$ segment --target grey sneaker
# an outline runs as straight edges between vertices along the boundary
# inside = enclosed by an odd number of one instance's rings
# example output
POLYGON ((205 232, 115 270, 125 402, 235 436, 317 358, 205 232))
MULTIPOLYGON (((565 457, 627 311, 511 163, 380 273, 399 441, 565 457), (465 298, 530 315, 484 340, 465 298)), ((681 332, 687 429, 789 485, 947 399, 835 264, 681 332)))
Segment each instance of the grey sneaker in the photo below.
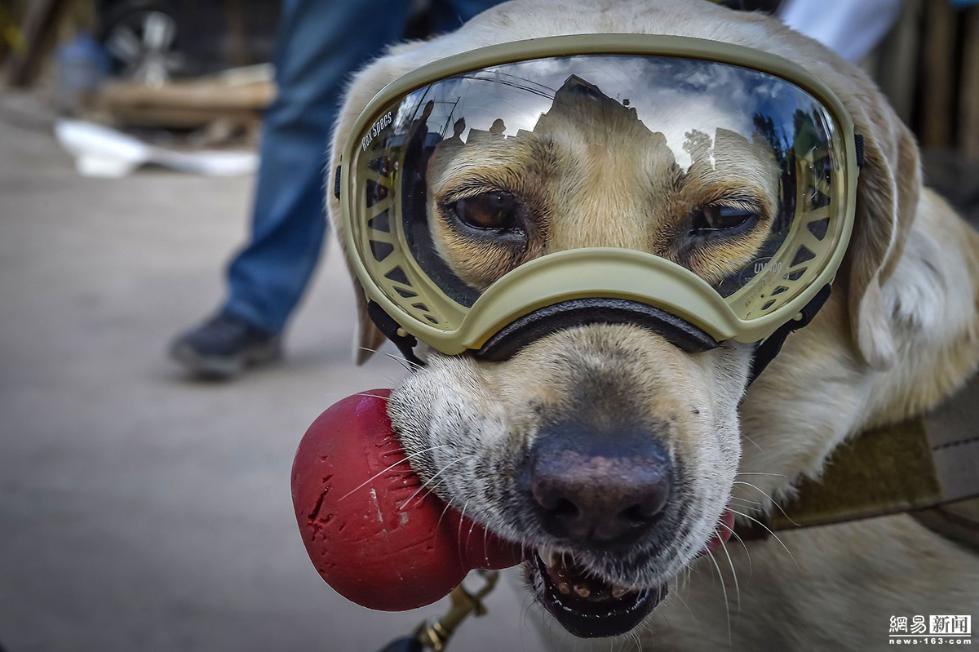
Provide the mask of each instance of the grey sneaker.
POLYGON ((279 335, 256 327, 244 319, 228 313, 222 312, 202 324, 179 335, 172 343, 169 351, 172 358, 196 376, 211 379, 228 379, 239 374, 247 368, 269 363, 280 358, 282 354, 281 339, 279 335))

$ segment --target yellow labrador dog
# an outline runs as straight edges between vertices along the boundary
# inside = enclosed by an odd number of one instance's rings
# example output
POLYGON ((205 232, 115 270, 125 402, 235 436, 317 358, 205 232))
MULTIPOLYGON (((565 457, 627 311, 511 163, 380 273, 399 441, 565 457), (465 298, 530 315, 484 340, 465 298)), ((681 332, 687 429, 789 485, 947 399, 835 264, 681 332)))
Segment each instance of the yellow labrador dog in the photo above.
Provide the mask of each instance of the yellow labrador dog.
MULTIPOLYGON (((761 15, 738 13, 698 0, 513 0, 483 13, 454 33, 394 48, 353 77, 336 127, 331 171, 359 113, 382 86, 428 62, 479 47, 543 36, 595 33, 681 35, 750 47, 792 60, 823 80, 844 103, 865 143, 854 234, 831 298, 811 325, 790 337, 779 357, 746 392, 750 350, 727 345, 699 354, 687 354, 653 332, 627 325, 588 325, 544 336, 502 363, 429 353, 427 366, 406 378, 391 396, 390 415, 423 480, 439 474, 435 492, 471 517, 513 537, 513 521, 526 524, 517 535, 536 556, 523 569, 539 620, 603 616, 595 613, 562 615, 562 597, 543 595, 553 586, 566 596, 613 598, 656 591, 660 604, 628 633, 646 649, 683 650, 726 649, 746 650, 873 649, 887 644, 889 617, 896 614, 969 614, 979 618, 979 557, 929 531, 905 514, 788 533, 775 540, 729 545, 712 556, 699 555, 728 504, 745 517, 772 509, 772 499, 790 498, 800 478, 817 478, 834 449, 857 432, 928 411, 966 382, 979 365, 979 236, 939 197, 922 186, 916 143, 866 75, 818 44, 761 15), (657 433, 672 460, 685 468, 684 486, 661 497, 676 504, 675 519, 655 525, 646 539, 615 550, 576 545, 571 560, 550 552, 570 550, 536 521, 520 477, 533 442, 547 432, 550 460, 563 460, 554 483, 574 482, 574 458, 561 448, 590 423, 619 424, 627 415, 670 426, 657 433)), ((604 124, 603 138, 619 138, 616 148, 587 146, 590 135, 579 130, 578 160, 556 157, 546 164, 560 176, 584 156, 589 176, 574 185, 542 184, 552 212, 548 243, 528 256, 580 246, 621 246, 666 252, 665 233, 636 218, 636 205, 663 180, 656 165, 637 170, 634 152, 649 145, 642 136, 604 124)), ((454 232, 435 230, 432 235, 441 256, 459 277, 478 287, 514 265, 507 250, 473 246, 454 232)), ((576 498, 601 510, 643 470, 608 468, 606 475, 592 473, 576 498)), ((760 187, 776 183, 762 158, 746 148, 740 165, 730 165, 727 182, 736 186, 749 173, 760 187)), ((362 311, 357 345, 361 361, 384 340, 362 311)), ((428 174, 437 186, 440 176, 464 174, 466 168, 434 157, 428 174)), ((568 634, 554 625, 543 628, 554 649, 568 649, 568 634)), ((530 148, 512 163, 532 174, 538 154, 530 148)), ((468 169, 493 162, 478 150, 468 169)), ((331 197, 328 210, 337 216, 340 206, 331 197)), ((558 114, 549 128, 562 130, 558 114)))

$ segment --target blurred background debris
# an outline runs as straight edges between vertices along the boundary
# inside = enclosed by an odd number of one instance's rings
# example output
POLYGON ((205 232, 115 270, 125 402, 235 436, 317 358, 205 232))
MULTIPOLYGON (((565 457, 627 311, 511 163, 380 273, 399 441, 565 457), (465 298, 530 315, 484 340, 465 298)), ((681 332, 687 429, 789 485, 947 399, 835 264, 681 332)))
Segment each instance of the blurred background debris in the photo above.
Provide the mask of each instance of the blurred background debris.
POLYGON ((899 20, 865 64, 903 121, 913 128, 922 150, 926 183, 935 188, 974 221, 979 219, 979 4, 965 1, 903 0, 899 20))
POLYGON ((75 157, 77 171, 84 176, 118 177, 125 176, 141 165, 154 164, 178 171, 213 176, 228 176, 253 172, 257 166, 257 156, 252 152, 239 152, 203 150, 184 152, 157 146, 148 145, 119 131, 90 122, 63 119, 56 123, 55 132, 58 142, 75 157))
MULTIPOLYGON (((3 0, 0 4, 0 60, 8 86, 47 95, 59 112, 127 130, 136 137, 171 147, 254 147, 262 112, 275 95, 270 65, 280 4, 269 0, 227 0, 203 2, 188 0, 3 0)), ((972 1, 902 0, 884 40, 863 61, 901 117, 913 128, 926 154, 926 169, 930 182, 943 186, 943 179, 977 171, 970 162, 979 159, 979 7, 972 1)), ((728 0, 726 4, 746 10, 779 11, 787 18, 806 16, 805 3, 794 0, 728 0)), ((426 0, 415 0, 416 9, 405 36, 424 36, 431 27, 426 0)), ((944 188, 960 206, 975 201, 976 187, 956 183, 944 188)), ((832 16, 832 0, 822 13, 832 16)))
POLYGON ((127 130, 131 136, 172 148, 225 147, 254 148, 262 113, 274 97, 271 60, 280 4, 266 0, 225 0, 217 3, 182 0, 15 0, 0 4, 0 57, 8 87, 42 97, 60 114, 127 130))

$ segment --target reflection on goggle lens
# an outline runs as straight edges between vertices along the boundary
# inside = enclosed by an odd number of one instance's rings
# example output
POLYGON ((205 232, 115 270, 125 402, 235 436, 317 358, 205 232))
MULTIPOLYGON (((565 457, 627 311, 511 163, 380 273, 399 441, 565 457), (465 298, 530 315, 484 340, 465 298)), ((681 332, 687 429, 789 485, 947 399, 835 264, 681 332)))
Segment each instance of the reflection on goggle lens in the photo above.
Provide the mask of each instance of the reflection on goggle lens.
POLYGON ((362 171, 363 254, 370 259, 372 276, 384 293, 416 317, 433 325, 446 325, 446 310, 415 300, 424 276, 460 310, 472 305, 486 288, 519 265, 551 253, 585 247, 621 247, 651 253, 681 265, 706 281, 746 319, 775 310, 807 286, 831 252, 823 242, 839 231, 842 154, 831 116, 818 100, 792 83, 761 71, 706 60, 624 55, 584 55, 517 62, 465 73, 429 84, 397 100, 362 136, 355 165, 362 171))

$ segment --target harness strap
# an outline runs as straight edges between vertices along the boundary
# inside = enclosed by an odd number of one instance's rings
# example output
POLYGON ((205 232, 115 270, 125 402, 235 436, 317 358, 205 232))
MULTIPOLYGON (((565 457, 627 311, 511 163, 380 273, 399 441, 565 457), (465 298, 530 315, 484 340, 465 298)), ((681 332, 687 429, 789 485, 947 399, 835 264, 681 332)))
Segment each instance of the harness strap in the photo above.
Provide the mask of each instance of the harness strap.
POLYGON ((415 355, 414 348, 418 343, 416 338, 402 329, 393 318, 388 315, 378 304, 372 301, 367 301, 367 307, 368 315, 376 326, 388 339, 392 341, 408 362, 420 366, 425 366, 425 362, 415 355))
POLYGON ((736 527, 740 537, 765 538, 769 535, 765 528, 775 531, 834 524, 909 511, 930 528, 979 547, 979 502, 968 505, 962 502, 979 497, 979 432, 975 429, 979 419, 979 380, 975 376, 966 386, 933 412, 904 422, 867 431, 840 446, 833 454, 819 480, 805 478, 797 485, 798 497, 781 511, 777 510, 762 520, 765 527, 755 524, 736 527))
POLYGON ((782 325, 756 347, 748 382, 749 387, 780 351, 789 334, 809 324, 828 299, 831 291, 831 285, 827 284, 820 290, 800 312, 798 317, 782 325))

